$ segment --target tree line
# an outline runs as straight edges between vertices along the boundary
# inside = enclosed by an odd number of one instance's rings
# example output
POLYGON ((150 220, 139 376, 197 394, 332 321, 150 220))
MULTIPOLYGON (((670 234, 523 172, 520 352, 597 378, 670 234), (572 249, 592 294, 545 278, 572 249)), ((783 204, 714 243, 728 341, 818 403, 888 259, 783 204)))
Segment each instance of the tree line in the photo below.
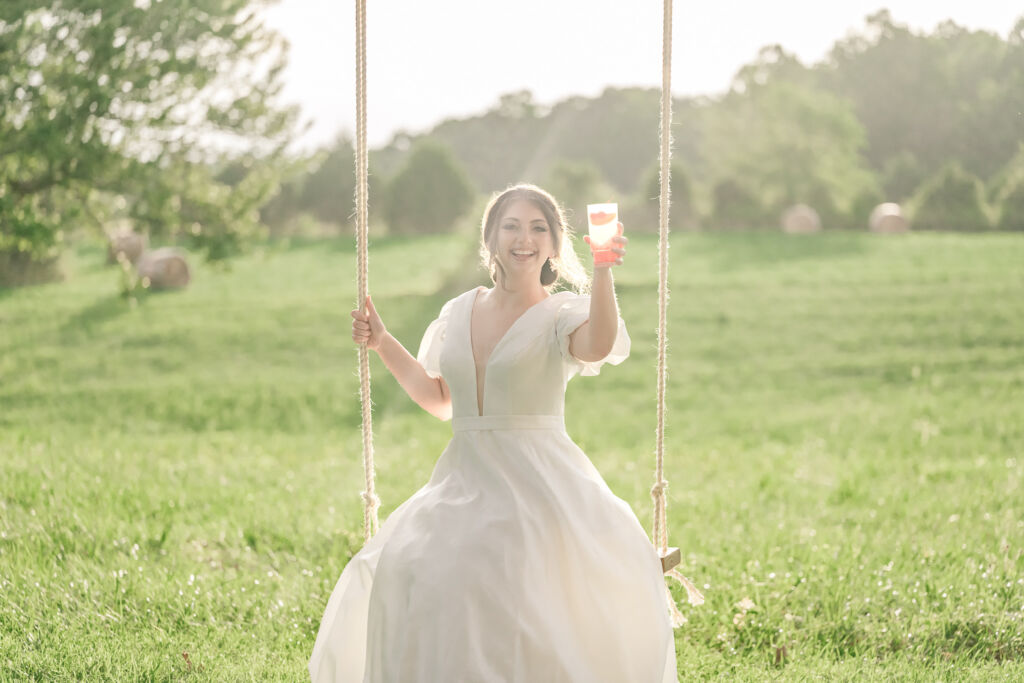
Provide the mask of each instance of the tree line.
MULTIPOLYGON (((344 137, 319 152, 297 158, 285 151, 298 132, 297 110, 275 104, 287 55, 282 39, 260 23, 259 9, 271 0, 211 0, 186 6, 140 0, 9 0, 0 4, 0 285, 23 265, 52 263, 70 234, 97 234, 113 225, 128 225, 158 241, 184 244, 213 258, 227 258, 254 237, 315 227, 338 233, 350 226, 353 187, 351 142, 344 137)), ((674 102, 673 220, 676 228, 773 228, 784 207, 800 201, 816 208, 826 227, 863 228, 870 208, 883 200, 903 203, 917 228, 1024 230, 1024 16, 1006 36, 945 23, 930 32, 914 32, 882 11, 868 17, 861 29, 836 43, 822 62, 807 66, 779 46, 768 46, 738 72, 727 92, 715 97, 677 98, 674 102)), ((644 88, 609 88, 597 98, 573 97, 542 106, 527 91, 504 94, 492 109, 470 118, 445 120, 425 135, 400 134, 370 154, 372 229, 397 234, 451 230, 485 194, 524 179, 547 186, 578 216, 587 201, 619 200, 632 229, 651 229, 657 222, 658 91, 644 88)))
MULTIPOLYGON (((868 17, 860 30, 837 42, 820 64, 805 65, 778 45, 766 47, 736 74, 726 94, 674 100, 673 167, 674 222, 677 227, 736 228, 776 227, 781 210, 797 202, 814 206, 826 228, 864 228, 872 208, 885 200, 902 204, 917 229, 1024 230, 1024 15, 1005 37, 986 31, 972 31, 947 21, 930 32, 914 32, 883 10, 868 17)), ((635 227, 653 226, 657 219, 658 90, 638 88, 609 88, 597 98, 571 97, 544 108, 527 91, 505 94, 492 109, 476 117, 446 120, 424 135, 396 134, 388 145, 371 152, 371 167, 376 183, 377 222, 398 233, 442 230, 456 222, 469 201, 438 200, 449 207, 448 219, 418 222, 400 205, 420 188, 425 192, 409 205, 419 211, 444 194, 427 188, 446 183, 452 196, 487 193, 523 179, 545 184, 580 216, 587 200, 619 197, 635 227)), ((350 143, 343 138, 325 155, 339 164, 326 164, 299 182, 317 183, 324 173, 331 175, 330 189, 345 196, 351 183, 350 143)), ((348 206, 340 213, 317 213, 321 219, 344 224, 348 206)), ((278 215, 302 211, 304 204, 277 203, 278 215)), ((305 196, 306 207, 321 206, 312 195, 305 196)))

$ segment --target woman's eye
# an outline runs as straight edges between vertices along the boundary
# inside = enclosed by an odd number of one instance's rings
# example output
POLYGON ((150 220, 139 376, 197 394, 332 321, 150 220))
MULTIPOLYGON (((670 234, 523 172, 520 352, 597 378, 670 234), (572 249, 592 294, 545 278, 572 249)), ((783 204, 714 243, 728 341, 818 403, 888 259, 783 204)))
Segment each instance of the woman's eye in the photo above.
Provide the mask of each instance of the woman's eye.
POLYGON ((516 226, 512 224, 507 224, 503 225, 504 230, 505 229, 516 229, 517 226, 516 226))
POLYGON ((547 231, 547 227, 545 226, 535 226, 535 230, 542 232, 547 231))

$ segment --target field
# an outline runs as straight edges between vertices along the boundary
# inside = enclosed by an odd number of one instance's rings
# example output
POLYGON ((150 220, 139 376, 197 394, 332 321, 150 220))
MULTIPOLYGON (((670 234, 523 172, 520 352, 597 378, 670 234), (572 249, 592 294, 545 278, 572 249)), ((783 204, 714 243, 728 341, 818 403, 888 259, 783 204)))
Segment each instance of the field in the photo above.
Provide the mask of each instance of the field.
MULTIPOLYGON (((1015 235, 826 233, 808 236, 750 233, 673 235, 667 466, 670 536, 683 551, 682 571, 703 589, 707 603, 682 608, 690 621, 675 632, 680 680, 1023 680, 1024 661, 1024 240, 1015 235)), ((0 292, 0 681, 298 681, 306 678, 306 664, 327 597, 343 567, 362 542, 361 469, 356 353, 348 332, 355 298, 353 246, 347 241, 310 241, 269 245, 223 269, 198 264, 191 289, 124 301, 98 247, 83 245, 68 256, 68 282, 0 292)), ((630 360, 569 386, 566 409, 569 432, 650 531, 654 452, 657 240, 637 234, 615 276, 621 309, 634 343, 630 360), (615 404, 619 419, 591 420, 594 404, 615 404)), ((371 257, 371 292, 389 330, 415 353, 423 329, 452 292, 443 287, 465 250, 465 236, 374 241, 371 257)), ((372 362, 376 454, 382 519, 425 482, 451 431, 412 403, 374 355, 372 362)))

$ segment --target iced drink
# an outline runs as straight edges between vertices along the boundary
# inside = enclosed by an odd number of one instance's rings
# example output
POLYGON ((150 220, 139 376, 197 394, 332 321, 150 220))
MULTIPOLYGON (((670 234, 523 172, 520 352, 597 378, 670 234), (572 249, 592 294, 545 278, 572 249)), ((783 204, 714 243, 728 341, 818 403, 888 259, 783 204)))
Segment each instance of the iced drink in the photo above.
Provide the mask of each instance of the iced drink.
POLYGON ((594 253, 594 263, 601 263, 615 262, 619 255, 612 250, 617 244, 612 240, 618 233, 618 210, 617 203, 604 203, 602 204, 589 204, 587 208, 590 243, 594 253))

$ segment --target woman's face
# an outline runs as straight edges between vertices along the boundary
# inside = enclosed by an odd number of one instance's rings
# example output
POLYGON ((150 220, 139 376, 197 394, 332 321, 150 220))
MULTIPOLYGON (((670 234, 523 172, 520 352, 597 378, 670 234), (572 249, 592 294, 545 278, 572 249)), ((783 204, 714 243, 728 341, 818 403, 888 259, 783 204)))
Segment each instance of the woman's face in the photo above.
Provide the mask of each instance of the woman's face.
POLYGON ((503 267, 508 278, 513 281, 527 282, 539 279, 541 270, 546 260, 555 255, 552 233, 552 229, 540 208, 527 200, 513 200, 506 208, 497 225, 497 249, 494 256, 503 267))

